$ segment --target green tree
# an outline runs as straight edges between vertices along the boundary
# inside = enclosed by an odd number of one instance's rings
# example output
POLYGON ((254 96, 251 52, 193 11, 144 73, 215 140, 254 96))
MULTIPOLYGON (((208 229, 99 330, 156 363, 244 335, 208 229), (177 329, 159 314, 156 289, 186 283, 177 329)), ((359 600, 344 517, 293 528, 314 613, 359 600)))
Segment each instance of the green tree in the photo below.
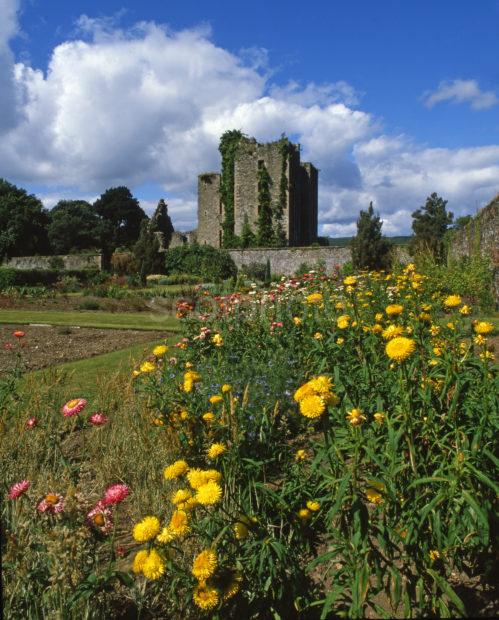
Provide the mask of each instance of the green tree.
POLYGON ((381 234, 382 222, 378 214, 374 213, 372 201, 367 211, 360 211, 359 217, 357 221, 357 234, 352 240, 351 245, 352 261, 355 269, 366 269, 371 270, 386 269, 390 267, 391 249, 391 244, 387 238, 381 234))
POLYGON ((255 246, 256 240, 255 234, 253 232, 249 223, 248 215, 245 213, 243 225, 241 233, 240 243, 242 248, 246 248, 255 246))
POLYGON ((133 197, 130 191, 127 187, 123 186, 107 189, 94 204, 95 211, 102 220, 105 240, 107 248, 111 253, 118 247, 124 247, 129 248, 133 246, 138 239, 140 233, 142 221, 148 218, 145 213, 141 208, 137 199, 133 197))
POLYGON ((147 220, 143 220, 141 226, 141 230, 138 241, 134 246, 133 252, 142 282, 144 283, 146 276, 155 273, 165 273, 164 258, 164 252, 160 252, 161 246, 159 238, 160 234, 151 226, 151 222, 147 220))
POLYGON ((161 243, 165 249, 169 246, 174 229, 171 219, 168 213, 168 209, 167 204, 164 199, 160 199, 153 215, 149 223, 149 226, 153 232, 160 233, 161 237, 161 243))
POLYGON ((39 254, 45 254, 49 252, 49 245, 47 232, 48 214, 42 203, 36 196, 29 194, 24 190, 0 178, 0 258, 15 256, 23 256, 39 254))
POLYGON ((217 281, 224 280, 237 275, 237 268, 229 253, 225 250, 220 250, 208 245, 200 245, 196 243, 194 244, 187 244, 170 249, 165 254, 165 270, 167 275, 176 274, 187 274, 198 275, 206 281, 217 281))
POLYGON ((425 205, 417 210, 412 215, 413 219, 412 228, 415 233, 410 245, 410 250, 413 255, 422 251, 430 252, 433 256, 437 263, 443 263, 445 256, 445 248, 444 239, 446 231, 453 221, 453 214, 446 210, 447 201, 438 196, 437 193, 432 193, 426 200, 425 205))
POLYGON ((73 251, 79 251, 89 249, 100 249, 102 242, 102 225, 92 205, 84 200, 60 200, 49 213, 48 236, 52 252, 56 254, 66 254, 73 251))
POLYGON ((275 239, 274 236, 270 186, 271 182, 271 178, 263 162, 259 164, 257 177, 258 183, 258 207, 257 238, 256 236, 257 245, 261 247, 267 247, 273 245, 275 239))

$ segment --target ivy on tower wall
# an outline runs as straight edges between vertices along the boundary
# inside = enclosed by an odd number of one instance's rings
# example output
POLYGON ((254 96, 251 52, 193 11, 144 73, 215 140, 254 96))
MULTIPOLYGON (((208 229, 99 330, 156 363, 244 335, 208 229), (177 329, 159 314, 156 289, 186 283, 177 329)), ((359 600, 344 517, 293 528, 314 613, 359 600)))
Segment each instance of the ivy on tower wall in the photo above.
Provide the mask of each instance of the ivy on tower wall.
POLYGON ((238 247, 239 241, 234 232, 235 221, 234 212, 234 187, 235 165, 235 157, 237 149, 241 141, 245 136, 240 130, 228 130, 222 136, 220 140, 219 149, 221 156, 220 196, 224 211, 224 219, 222 225, 222 247, 227 248, 238 247))

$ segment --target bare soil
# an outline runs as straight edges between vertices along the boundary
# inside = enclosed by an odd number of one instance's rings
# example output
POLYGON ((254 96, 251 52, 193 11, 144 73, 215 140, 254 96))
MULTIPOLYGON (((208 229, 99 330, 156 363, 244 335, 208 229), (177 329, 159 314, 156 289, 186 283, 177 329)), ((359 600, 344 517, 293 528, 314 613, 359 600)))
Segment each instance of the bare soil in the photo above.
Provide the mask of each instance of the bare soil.
POLYGON ((146 311, 150 312, 152 310, 150 301, 139 297, 133 297, 126 299, 103 298, 90 296, 71 295, 57 295, 56 297, 38 298, 17 298, 0 295, 0 309, 46 310, 61 310, 65 311, 86 310, 99 310, 109 312, 135 312, 146 311))
POLYGON ((87 358, 125 348, 140 343, 164 339, 167 334, 163 331, 147 331, 82 328, 56 326, 29 326, 25 325, 15 326, 9 325, 0 327, 0 374, 12 367, 15 361, 13 352, 4 346, 9 343, 13 345, 13 350, 17 350, 19 345, 23 345, 23 357, 29 370, 35 370, 55 365, 87 358), (17 339, 13 335, 14 330, 20 330, 26 333, 25 338, 17 339))

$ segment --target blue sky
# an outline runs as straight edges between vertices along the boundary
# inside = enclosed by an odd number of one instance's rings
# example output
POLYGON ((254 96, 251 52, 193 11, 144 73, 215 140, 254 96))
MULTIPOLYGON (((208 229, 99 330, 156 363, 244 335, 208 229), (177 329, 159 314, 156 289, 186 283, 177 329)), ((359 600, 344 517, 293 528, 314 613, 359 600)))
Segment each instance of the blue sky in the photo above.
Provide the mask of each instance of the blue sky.
POLYGON ((304 154, 320 168, 320 230, 335 237, 354 232, 358 211, 373 200, 384 221, 387 234, 409 233, 412 213, 432 190, 442 194, 456 214, 472 213, 499 192, 499 0, 359 0, 319 2, 181 2, 159 2, 0 0, 0 90, 0 119, 0 175, 39 194, 48 207, 61 197, 95 197, 111 185, 127 184, 150 212, 161 195, 166 197, 177 229, 196 227, 196 174, 218 167, 217 138, 224 129, 236 127, 263 140, 278 138, 282 131, 302 142, 304 154))

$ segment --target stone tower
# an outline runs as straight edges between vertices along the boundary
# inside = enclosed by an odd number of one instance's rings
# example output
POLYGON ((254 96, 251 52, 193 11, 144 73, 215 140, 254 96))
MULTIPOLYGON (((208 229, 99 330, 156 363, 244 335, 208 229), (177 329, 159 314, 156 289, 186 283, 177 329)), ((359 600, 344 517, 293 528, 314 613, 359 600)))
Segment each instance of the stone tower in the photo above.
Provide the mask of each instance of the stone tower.
MULTIPOLYGON (((259 172, 263 167, 266 171, 272 212, 279 210, 282 214, 279 219, 284 245, 295 246, 309 245, 317 240, 318 208, 318 170, 310 163, 300 163, 300 147, 284 138, 277 141, 261 144, 254 139, 243 136, 238 143, 234 158, 233 233, 240 238, 246 220, 256 234, 261 206, 259 195, 259 172)), ((222 227, 225 217, 225 206, 222 201, 220 192, 221 174, 212 172, 198 175, 198 221, 197 238, 199 243, 221 248, 223 241, 222 227)))

